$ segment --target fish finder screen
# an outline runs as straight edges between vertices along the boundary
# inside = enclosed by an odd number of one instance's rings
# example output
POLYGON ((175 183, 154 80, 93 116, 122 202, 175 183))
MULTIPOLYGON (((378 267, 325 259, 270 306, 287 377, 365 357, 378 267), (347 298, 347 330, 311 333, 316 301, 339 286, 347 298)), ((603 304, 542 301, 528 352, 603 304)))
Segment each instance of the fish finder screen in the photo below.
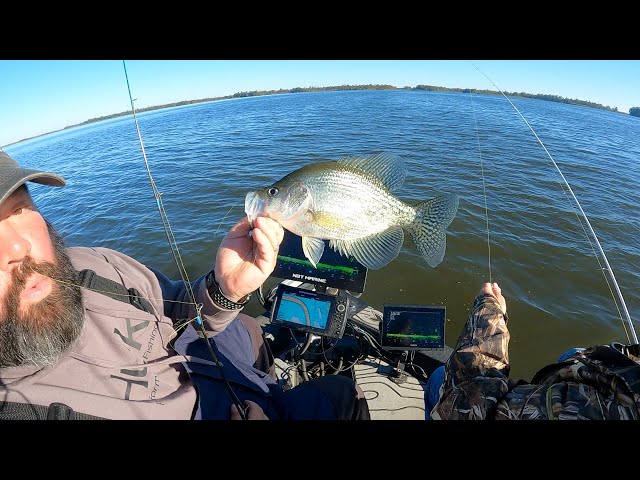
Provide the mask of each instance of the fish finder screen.
POLYGON ((383 317, 381 329, 381 343, 383 347, 393 350, 414 350, 444 348, 444 342, 446 311, 445 306, 401 305, 384 305, 383 317))
POLYGON ((335 297, 311 291, 299 289, 285 285, 280 285, 273 306, 271 320, 274 323, 278 323, 285 324, 290 327, 318 334, 323 334, 330 326, 330 320, 333 315, 335 307, 335 297))
POLYGON ((285 230, 284 238, 279 249, 277 261, 272 276, 285 279, 290 279, 322 286, 346 290, 356 293, 363 293, 365 287, 367 268, 354 259, 342 255, 329 247, 329 243, 326 239, 323 255, 315 268, 303 254, 301 237, 285 230))

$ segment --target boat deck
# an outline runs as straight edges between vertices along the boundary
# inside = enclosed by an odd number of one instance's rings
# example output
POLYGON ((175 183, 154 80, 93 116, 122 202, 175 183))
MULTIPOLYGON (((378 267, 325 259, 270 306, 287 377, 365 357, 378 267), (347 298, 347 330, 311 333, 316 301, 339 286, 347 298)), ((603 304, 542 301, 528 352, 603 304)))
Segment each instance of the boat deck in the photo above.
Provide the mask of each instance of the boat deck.
POLYGON ((425 420, 425 394, 424 383, 409 374, 403 375, 399 383, 392 375, 394 368, 388 364, 372 357, 368 357, 365 361, 354 367, 356 382, 363 391, 368 402, 372 420, 425 420))

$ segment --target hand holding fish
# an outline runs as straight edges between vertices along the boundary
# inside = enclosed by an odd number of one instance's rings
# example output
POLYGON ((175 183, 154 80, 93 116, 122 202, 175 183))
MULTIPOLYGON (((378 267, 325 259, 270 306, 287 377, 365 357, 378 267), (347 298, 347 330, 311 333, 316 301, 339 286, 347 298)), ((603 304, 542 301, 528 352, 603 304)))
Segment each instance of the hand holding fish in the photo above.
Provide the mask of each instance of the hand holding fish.
POLYGON ((254 220, 252 233, 249 237, 250 225, 248 219, 245 217, 232 227, 223 240, 216 255, 215 276, 220 286, 222 292, 229 300, 236 301, 253 292, 265 281, 275 268, 278 250, 284 235, 284 229, 275 221, 266 217, 259 217, 254 220))
POLYGON ((352 256, 366 267, 372 269, 382 268, 398 256, 403 246, 404 231, 409 233, 420 253, 430 267, 435 267, 443 261, 446 247, 446 229, 454 218, 458 207, 458 197, 454 194, 440 195, 414 205, 403 202, 391 192, 401 188, 406 175, 406 168, 401 157, 390 153, 383 152, 377 155, 345 157, 337 161, 316 162, 295 170, 269 187, 247 193, 245 197, 245 211, 250 221, 260 216, 267 215, 301 238, 303 251, 310 264, 315 268, 323 255, 326 239, 332 249, 347 257, 352 256))

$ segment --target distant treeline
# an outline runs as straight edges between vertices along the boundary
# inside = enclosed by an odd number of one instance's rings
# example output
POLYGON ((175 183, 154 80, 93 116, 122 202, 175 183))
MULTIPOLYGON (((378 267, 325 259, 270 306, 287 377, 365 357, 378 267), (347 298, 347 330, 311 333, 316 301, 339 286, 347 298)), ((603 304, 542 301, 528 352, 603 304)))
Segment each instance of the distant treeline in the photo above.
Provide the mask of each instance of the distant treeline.
MULTIPOLYGON (((398 87, 390 85, 374 84, 366 85, 346 85, 323 87, 297 87, 290 89, 247 91, 239 92, 232 95, 183 101, 138 109, 137 112, 143 112, 187 105, 228 99, 280 94, 291 94, 308 92, 331 91, 378 90, 404 90, 437 91, 500 95, 498 91, 461 88, 451 88, 429 85, 418 85, 414 87, 398 87)), ((523 92, 505 92, 505 95, 512 97, 523 97, 602 109, 607 111, 618 112, 617 107, 611 107, 584 100, 571 99, 555 95, 541 94, 531 94, 523 92)), ((132 114, 130 110, 105 116, 93 118, 76 125, 67 126, 62 130, 132 114)), ((640 107, 632 107, 629 111, 629 115, 640 117, 640 107)), ((36 137, 31 137, 20 141, 26 140, 36 137)))
MULTIPOLYGON (((240 98, 280 94, 302 93, 307 92, 330 91, 367 90, 411 90, 411 87, 400 88, 388 85, 369 84, 371 85, 348 85, 324 87, 297 87, 289 89, 251 91, 238 92, 232 95, 189 100, 138 109, 135 112, 142 112, 187 105, 236 98, 240 98)), ((64 129, 73 128, 79 126, 110 119, 131 114, 131 110, 100 117, 93 118, 79 124, 65 127, 64 129)))
MULTIPOLYGON (((551 101, 561 103, 584 106, 601 109, 614 112, 618 112, 617 107, 611 107, 588 101, 576 99, 571 99, 556 95, 542 94, 533 94, 522 92, 505 92, 505 95, 512 97, 532 98, 547 101, 551 101)), ((419 85, 412 89, 418 90, 437 91, 453 91, 466 93, 485 94, 491 94, 495 95, 500 93, 495 91, 489 90, 465 89, 440 87, 425 85, 419 85)))

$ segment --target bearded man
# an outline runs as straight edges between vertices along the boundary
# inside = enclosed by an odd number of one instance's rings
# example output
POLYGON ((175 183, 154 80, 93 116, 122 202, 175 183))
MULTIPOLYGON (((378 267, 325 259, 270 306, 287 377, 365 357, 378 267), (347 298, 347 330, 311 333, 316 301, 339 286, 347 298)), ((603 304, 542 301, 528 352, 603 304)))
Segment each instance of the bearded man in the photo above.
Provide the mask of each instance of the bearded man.
POLYGON ((368 405, 353 381, 341 375, 306 383, 284 393, 273 373, 273 360, 257 320, 241 313, 251 294, 268 278, 275 266, 278 250, 284 234, 282 227, 270 218, 258 217, 251 227, 246 217, 236 223, 221 242, 212 270, 186 286, 122 253, 102 247, 67 247, 49 222, 45 220, 33 202, 26 181, 57 187, 65 185, 65 179, 51 172, 23 168, 0 149, 0 418, 219 419, 368 419, 368 405), (203 325, 194 329, 194 321, 203 325))

